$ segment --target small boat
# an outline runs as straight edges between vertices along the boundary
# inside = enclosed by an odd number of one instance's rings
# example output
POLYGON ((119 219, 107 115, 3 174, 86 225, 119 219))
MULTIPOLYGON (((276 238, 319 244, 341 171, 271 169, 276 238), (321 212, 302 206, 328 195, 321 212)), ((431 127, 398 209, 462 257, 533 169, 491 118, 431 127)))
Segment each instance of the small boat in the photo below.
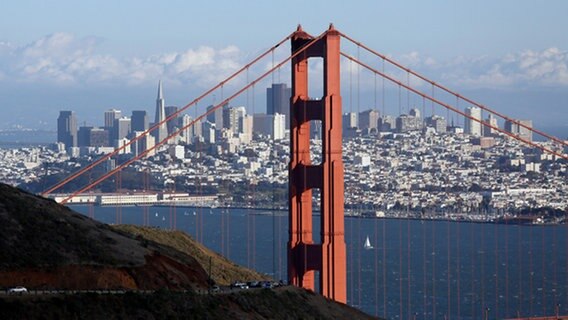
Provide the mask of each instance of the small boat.
POLYGON ((162 221, 165 221, 165 217, 162 217, 162 221))
POLYGON ((158 217, 158 213, 156 211, 155 216, 158 217))
POLYGON ((193 211, 193 215, 196 216, 196 211, 193 211))
POLYGON ((366 238, 366 240, 363 247, 364 247, 365 250, 370 250, 375 248, 371 245, 370 240, 368 235, 366 238))

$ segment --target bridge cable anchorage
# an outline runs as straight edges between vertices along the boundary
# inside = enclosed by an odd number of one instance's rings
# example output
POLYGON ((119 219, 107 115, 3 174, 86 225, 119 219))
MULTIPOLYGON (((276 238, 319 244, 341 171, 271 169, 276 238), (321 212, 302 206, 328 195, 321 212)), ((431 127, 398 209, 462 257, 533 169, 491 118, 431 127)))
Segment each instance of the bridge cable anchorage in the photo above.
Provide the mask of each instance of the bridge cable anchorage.
POLYGON ((350 56, 342 52, 341 55, 354 62, 357 63, 371 71, 376 73, 390 81, 427 99, 443 107, 474 121, 478 122, 483 126, 488 127, 524 143, 561 158, 568 160, 568 155, 562 154, 524 138, 518 136, 496 126, 492 125, 465 113, 453 106, 432 97, 424 93, 406 85, 400 81, 372 67, 365 63, 356 60, 350 56))
POLYGON ((515 119, 510 118, 505 115, 475 101, 463 96, 456 92, 429 79, 422 75, 412 70, 405 67, 401 64, 374 50, 369 47, 338 31, 340 35, 347 40, 359 46, 395 66, 400 69, 408 72, 422 80, 429 83, 450 94, 451 95, 458 96, 463 100, 490 113, 503 119, 511 122, 518 126, 533 132, 534 133, 549 139, 564 146, 568 146, 568 142, 548 134, 542 131, 528 126, 515 119))
MULTIPOLYGON (((136 156, 126 161, 112 170, 106 173, 93 182, 92 184, 88 185, 73 193, 61 201, 61 204, 64 204, 74 197, 84 192, 89 190, 128 165, 144 157, 148 154, 164 144, 171 139, 201 120, 241 94, 251 86, 263 79, 275 70, 305 51, 326 34, 326 31, 300 48, 296 52, 285 59, 273 68, 270 69, 246 86, 242 88, 235 93, 201 115, 186 125, 169 135, 161 141, 155 144, 155 145, 136 156)), ((163 122, 167 121, 170 118, 166 118, 163 122)), ((199 98, 193 101, 199 101, 199 98)), ((194 104, 192 103, 187 106, 194 104)))
POLYGON ((85 173, 87 171, 116 155, 135 142, 141 139, 165 123, 166 123, 176 117, 191 106, 196 104, 216 90, 223 87, 225 83, 232 80, 240 74, 250 65, 256 64, 260 60, 276 49, 280 45, 291 39, 294 33, 291 33, 275 45, 265 51, 250 62, 245 66, 238 70, 222 81, 210 89, 206 91, 194 100, 170 115, 163 120, 155 124, 151 127, 125 144, 118 148, 117 148, 112 152, 101 157, 92 163, 67 177, 41 193, 44 197, 85 173))

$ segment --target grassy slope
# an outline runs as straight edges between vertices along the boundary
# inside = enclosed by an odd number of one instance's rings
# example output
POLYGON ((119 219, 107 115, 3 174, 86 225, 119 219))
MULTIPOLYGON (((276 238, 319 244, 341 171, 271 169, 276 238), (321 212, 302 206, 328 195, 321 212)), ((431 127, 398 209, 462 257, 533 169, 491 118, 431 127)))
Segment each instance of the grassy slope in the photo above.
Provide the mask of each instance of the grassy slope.
POLYGON ((249 269, 240 266, 202 245, 197 242, 184 232, 178 231, 167 231, 155 228, 127 225, 117 225, 112 228, 136 236, 140 236, 146 239, 163 245, 168 246, 195 258, 202 266, 205 270, 209 270, 209 262, 211 257, 211 271, 213 280, 220 285, 228 285, 233 282, 238 280, 242 281, 257 280, 271 280, 268 276, 261 274, 249 269))

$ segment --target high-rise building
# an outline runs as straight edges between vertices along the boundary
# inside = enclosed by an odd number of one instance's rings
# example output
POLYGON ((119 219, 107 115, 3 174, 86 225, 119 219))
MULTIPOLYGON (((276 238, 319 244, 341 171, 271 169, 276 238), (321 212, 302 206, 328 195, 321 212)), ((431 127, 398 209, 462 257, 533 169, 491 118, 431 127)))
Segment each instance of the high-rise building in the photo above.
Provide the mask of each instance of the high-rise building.
POLYGON ((90 126, 82 126, 78 128, 77 141, 77 146, 80 147, 89 147, 90 145, 90 131, 94 128, 90 126))
POLYGON ((482 132, 482 128, 481 122, 481 109, 477 107, 469 107, 465 109, 465 114, 473 118, 479 120, 477 121, 473 120, 468 117, 464 117, 464 133, 475 136, 481 136, 482 132))
POLYGON ((396 121, 392 116, 388 115, 384 115, 379 118, 378 125, 378 127, 379 131, 384 132, 393 131, 396 127, 396 121))
POLYGON ((370 109, 359 113, 359 128, 362 129, 377 129, 378 122, 379 116, 379 112, 375 110, 370 109))
POLYGON ((208 121, 207 121, 203 123, 202 127, 204 142, 210 144, 214 144, 216 140, 215 139, 215 124, 212 123, 208 121))
POLYGON ((75 114, 73 111, 60 111, 58 119, 58 137, 57 142, 64 143, 66 148, 70 148, 77 147, 77 122, 75 114))
POLYGON ((223 108, 223 128, 229 129, 234 134, 238 133, 239 131, 239 112, 236 107, 231 107, 227 108, 223 108))
MULTIPOLYGON (((192 126, 186 128, 186 129, 182 130, 181 135, 182 141, 187 144, 191 144, 193 136, 193 124, 192 126)), ((187 114, 184 114, 180 119, 180 124, 181 128, 183 128, 190 125, 192 121, 192 117, 187 114)))
MULTIPOLYGON (((165 101, 163 95, 162 84, 160 79, 158 86, 158 91, 156 103, 156 107, 155 120, 154 124, 158 124, 166 118, 165 107, 165 101)), ((166 123, 163 123, 153 130, 152 134, 155 138, 157 144, 158 143, 163 140, 168 136, 167 125, 166 123)))
MULTIPOLYGON (((131 152, 136 156, 140 154, 150 148, 154 147, 155 143, 155 139, 152 135, 148 134, 144 135, 144 132, 138 131, 133 131, 132 134, 133 137, 137 137, 142 136, 142 137, 137 140, 134 141, 131 145, 131 152)), ((153 150, 147 153, 146 156, 152 156, 155 154, 155 150, 153 150)))
POLYGON ((104 112, 104 126, 109 129, 113 127, 116 119, 119 119, 121 116, 121 111, 116 109, 110 109, 104 112))
POLYGON ((447 123, 444 117, 442 117, 437 115, 433 115, 430 117, 425 118, 425 123, 427 127, 431 127, 435 129, 436 132, 441 133, 445 133, 447 130, 447 123))
POLYGON ((239 137, 242 143, 248 143, 252 140, 253 134, 253 116, 251 115, 247 115, 245 114, 244 116, 239 118, 239 137))
POLYGON ((147 114, 147 112, 142 110, 134 110, 136 111, 132 111, 131 120, 131 128, 133 132, 136 131, 140 131, 142 132, 148 130, 149 126, 149 122, 147 114))
POLYGON ((120 140, 127 137, 130 134, 131 130, 131 119, 127 117, 122 117, 119 119, 115 120, 115 133, 114 140, 120 140))
POLYGON ((116 128, 114 127, 117 119, 121 118, 121 111, 116 109, 110 109, 104 112, 104 126, 109 132, 109 138, 108 145, 112 146, 113 145, 117 135, 116 128))
POLYGON ((421 125, 421 119, 414 116, 405 114, 401 114, 400 116, 396 118, 396 130, 399 132, 404 132, 416 130, 420 130, 422 126, 421 125))
POLYGON ((490 113, 488 117, 484 122, 487 124, 491 126, 491 127, 483 125, 483 136, 486 137, 490 137, 494 136, 499 133, 498 132, 497 130, 492 128, 493 127, 497 128, 498 126, 497 118, 496 118, 491 114, 490 113))
MULTIPOLYGON (((167 121, 167 129, 168 135, 170 135, 175 132, 175 129, 179 123, 179 116, 177 116, 167 121)), ((178 107, 176 106, 169 106, 165 107, 165 117, 167 118, 169 117, 178 111, 178 107)))
MULTIPOLYGON (((512 121, 508 120, 506 120, 504 126, 506 131, 523 139, 527 140, 532 141, 532 131, 512 121)), ((532 128, 532 120, 514 120, 516 121, 522 125, 523 125, 529 128, 532 128)))
MULTIPOLYGON (((224 124, 223 115, 224 110, 228 108, 228 104, 225 104, 225 105, 208 114, 206 119, 213 124, 214 124, 218 131, 222 129, 224 124)), ((209 112, 213 107, 214 109, 214 105, 211 105, 207 107, 207 111, 209 112)))
POLYGON ((285 131, 286 119, 285 115, 277 114, 272 115, 268 114, 254 114, 253 119, 253 128, 254 132, 268 136, 272 137, 275 140, 280 140, 285 138, 285 131))
POLYGON ((87 144, 91 147, 106 147, 110 146, 109 143, 109 133, 108 129, 95 127, 90 130, 89 139, 89 144, 87 144))
POLYGON ((350 113, 345 113, 344 112, 342 122, 343 120, 343 131, 347 131, 348 129, 357 128, 358 128, 357 117, 357 113, 353 112, 348 112, 350 113))
POLYGON ((287 119, 286 128, 289 128, 290 107, 291 89, 286 87, 288 86, 284 83, 273 83, 271 87, 267 89, 266 93, 267 101, 267 114, 275 114, 277 113, 285 115, 285 119, 287 119))

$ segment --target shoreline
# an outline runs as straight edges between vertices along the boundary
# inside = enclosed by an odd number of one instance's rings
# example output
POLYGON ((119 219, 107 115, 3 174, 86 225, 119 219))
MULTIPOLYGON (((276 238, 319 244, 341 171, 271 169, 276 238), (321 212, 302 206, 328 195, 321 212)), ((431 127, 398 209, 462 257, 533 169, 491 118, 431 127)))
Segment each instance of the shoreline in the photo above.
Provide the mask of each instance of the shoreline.
MULTIPOLYGON (((429 216, 422 218, 416 217, 400 216, 386 215, 381 217, 377 217, 370 215, 357 215, 346 212, 344 217, 363 219, 394 220, 432 221, 466 223, 485 224, 516 225, 514 226, 559 226, 566 225, 566 222, 556 223, 522 223, 506 220, 463 219, 453 219, 446 217, 437 217, 429 216)), ((231 209, 252 211, 254 215, 269 216, 288 216, 287 209, 283 208, 255 207, 256 208, 240 206, 214 206, 178 204, 156 204, 158 205, 150 204, 148 205, 122 205, 122 207, 166 207, 205 209, 210 209, 231 210, 231 209)), ((74 203, 69 206, 86 206, 92 204, 84 203, 74 203)), ((116 207, 116 205, 93 205, 96 207, 116 207)), ((313 216, 320 216, 319 210, 313 210, 313 216)), ((497 218, 502 219, 503 217, 497 218)))

